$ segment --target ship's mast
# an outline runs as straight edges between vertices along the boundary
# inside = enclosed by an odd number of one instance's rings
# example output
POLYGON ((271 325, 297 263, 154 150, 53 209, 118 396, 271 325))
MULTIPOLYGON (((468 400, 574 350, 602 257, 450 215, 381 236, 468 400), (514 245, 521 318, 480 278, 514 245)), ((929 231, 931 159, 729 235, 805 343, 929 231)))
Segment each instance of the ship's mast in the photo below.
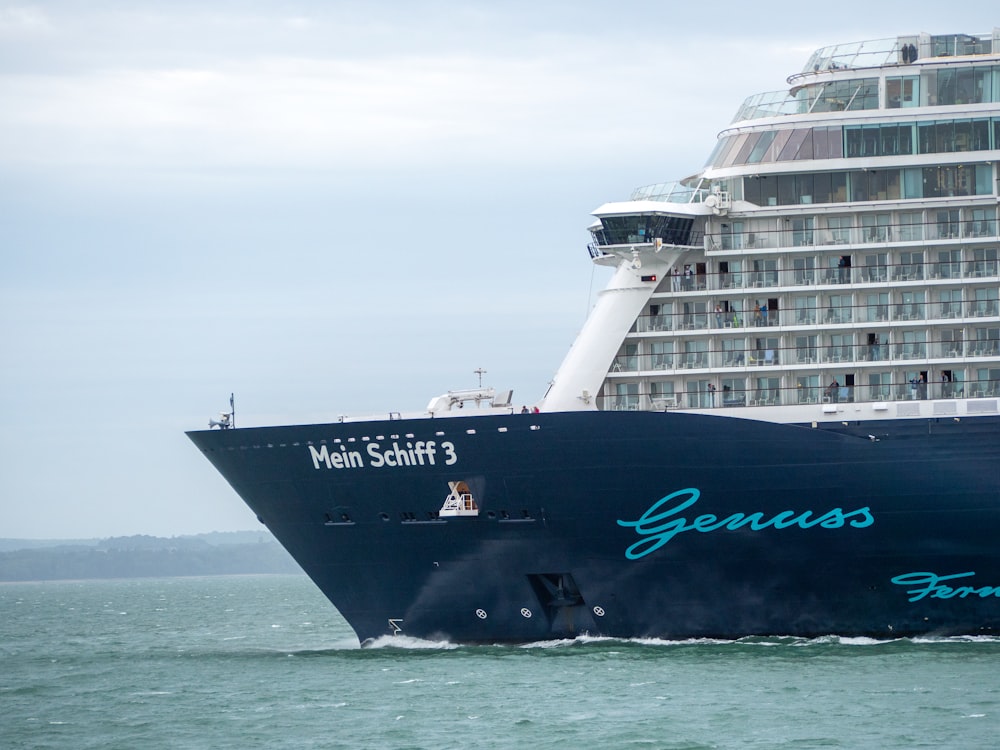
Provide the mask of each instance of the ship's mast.
POLYGON ((624 338, 656 289, 658 281, 664 277, 678 257, 678 252, 632 249, 630 254, 621 253, 614 277, 600 295, 586 322, 558 370, 541 404, 543 411, 565 411, 596 410, 598 393, 624 338))

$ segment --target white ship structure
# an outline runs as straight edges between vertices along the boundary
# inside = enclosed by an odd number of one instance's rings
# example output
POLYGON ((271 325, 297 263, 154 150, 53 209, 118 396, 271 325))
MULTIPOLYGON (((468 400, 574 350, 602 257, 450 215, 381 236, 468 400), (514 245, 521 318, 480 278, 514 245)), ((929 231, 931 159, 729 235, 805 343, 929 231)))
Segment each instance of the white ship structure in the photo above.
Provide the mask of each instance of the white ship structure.
POLYGON ((590 251, 595 263, 616 267, 615 275, 545 398, 544 410, 683 410, 732 409, 735 415, 782 422, 900 418, 995 413, 1000 392, 1000 315, 997 219, 997 163, 1000 158, 1000 32, 983 35, 917 35, 824 48, 815 53, 801 72, 789 78, 790 90, 752 96, 743 103, 701 172, 681 182, 637 188, 629 199, 597 208, 590 251))

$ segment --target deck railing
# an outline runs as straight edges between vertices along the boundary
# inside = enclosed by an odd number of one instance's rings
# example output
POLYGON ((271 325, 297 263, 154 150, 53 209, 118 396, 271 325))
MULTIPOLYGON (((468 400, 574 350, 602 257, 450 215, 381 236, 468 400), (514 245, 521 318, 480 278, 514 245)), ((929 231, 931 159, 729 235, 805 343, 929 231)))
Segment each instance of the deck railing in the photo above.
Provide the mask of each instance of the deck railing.
POLYGON ((915 376, 908 382, 874 385, 859 385, 851 386, 831 383, 822 385, 794 385, 785 387, 734 389, 719 391, 702 390, 693 392, 667 393, 660 392, 605 396, 598 399, 598 409, 610 411, 636 411, 686 409, 725 409, 746 407, 809 404, 877 403, 881 402, 996 398, 1000 397, 1000 381, 990 380, 924 382, 915 376))

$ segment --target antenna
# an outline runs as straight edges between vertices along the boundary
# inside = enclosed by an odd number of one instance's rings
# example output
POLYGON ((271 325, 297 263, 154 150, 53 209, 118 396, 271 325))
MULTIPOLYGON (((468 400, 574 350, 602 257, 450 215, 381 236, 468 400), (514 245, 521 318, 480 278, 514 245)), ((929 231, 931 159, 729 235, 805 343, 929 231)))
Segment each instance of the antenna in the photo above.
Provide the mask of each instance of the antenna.
POLYGON ((482 376, 488 372, 480 367, 473 371, 478 377, 479 383, 479 387, 482 388, 482 376))
POLYGON ((210 429, 217 427, 222 430, 235 428, 235 417, 234 394, 230 394, 230 412, 221 412, 218 421, 210 419, 208 425, 210 429))

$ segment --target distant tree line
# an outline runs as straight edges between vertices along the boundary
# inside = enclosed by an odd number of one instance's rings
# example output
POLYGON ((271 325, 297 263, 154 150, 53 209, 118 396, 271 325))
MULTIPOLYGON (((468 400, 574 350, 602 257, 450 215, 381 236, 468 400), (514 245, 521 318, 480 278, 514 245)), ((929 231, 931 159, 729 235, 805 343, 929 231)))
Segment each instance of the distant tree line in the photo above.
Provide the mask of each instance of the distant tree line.
POLYGON ((300 568, 286 551, 268 535, 255 542, 229 542, 212 544, 200 537, 161 538, 148 536, 122 537, 102 540, 94 544, 73 544, 19 549, 0 552, 0 581, 27 581, 81 579, 186 576, 301 572, 300 568))

